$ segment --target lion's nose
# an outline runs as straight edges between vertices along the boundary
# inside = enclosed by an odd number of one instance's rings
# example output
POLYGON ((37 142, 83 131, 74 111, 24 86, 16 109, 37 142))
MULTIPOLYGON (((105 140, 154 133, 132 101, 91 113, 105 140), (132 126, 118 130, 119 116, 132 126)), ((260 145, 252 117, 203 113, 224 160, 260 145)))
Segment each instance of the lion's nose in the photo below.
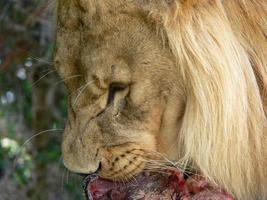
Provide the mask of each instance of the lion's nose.
POLYGON ((100 172, 101 168, 101 162, 100 162, 98 167, 96 171, 93 172, 93 171, 89 173, 76 173, 79 175, 83 177, 84 178, 85 178, 92 175, 97 174, 100 172))
POLYGON ((90 157, 82 159, 81 158, 80 160, 78 156, 75 155, 72 155, 64 158, 63 156, 63 162, 66 168, 71 171, 77 174, 91 174, 98 173, 101 168, 101 166, 100 161, 90 159, 90 157), (78 159, 76 159, 77 157, 78 157, 78 159))

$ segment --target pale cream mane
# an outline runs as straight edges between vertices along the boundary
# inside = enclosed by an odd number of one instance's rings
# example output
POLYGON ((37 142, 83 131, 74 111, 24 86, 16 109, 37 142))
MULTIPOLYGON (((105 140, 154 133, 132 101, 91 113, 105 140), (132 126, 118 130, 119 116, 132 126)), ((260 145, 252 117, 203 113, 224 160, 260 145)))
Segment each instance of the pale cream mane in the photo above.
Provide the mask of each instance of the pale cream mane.
POLYGON ((261 199, 267 199, 267 161, 266 119, 267 63, 267 44, 266 40, 267 30, 267 2, 262 0, 244 1, 224 1, 224 5, 219 1, 196 1, 189 0, 182 3, 175 1, 173 5, 163 17, 163 26, 168 38, 170 46, 177 60, 177 64, 180 68, 186 84, 187 102, 180 135, 180 143, 185 152, 182 158, 185 162, 190 161, 194 163, 207 178, 222 185, 241 199, 254 199, 262 194, 261 199))

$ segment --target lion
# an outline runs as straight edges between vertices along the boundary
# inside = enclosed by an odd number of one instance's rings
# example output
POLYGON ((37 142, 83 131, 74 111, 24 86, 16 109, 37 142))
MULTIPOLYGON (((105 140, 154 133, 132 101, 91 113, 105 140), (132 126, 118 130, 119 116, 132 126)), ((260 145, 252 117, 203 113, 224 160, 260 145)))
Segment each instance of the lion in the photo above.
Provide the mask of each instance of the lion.
POLYGON ((55 57, 55 67, 64 80, 69 93, 68 104, 68 119, 64 133, 62 147, 64 164, 71 171, 83 174, 98 173, 101 177, 113 180, 130 178, 147 169, 160 170, 161 166, 152 160, 158 154, 171 161, 176 161, 183 170, 189 167, 212 182, 224 188, 238 199, 247 200, 256 199, 267 200, 267 126, 267 1, 263 0, 108 0, 59 0, 58 9, 57 47, 55 57))

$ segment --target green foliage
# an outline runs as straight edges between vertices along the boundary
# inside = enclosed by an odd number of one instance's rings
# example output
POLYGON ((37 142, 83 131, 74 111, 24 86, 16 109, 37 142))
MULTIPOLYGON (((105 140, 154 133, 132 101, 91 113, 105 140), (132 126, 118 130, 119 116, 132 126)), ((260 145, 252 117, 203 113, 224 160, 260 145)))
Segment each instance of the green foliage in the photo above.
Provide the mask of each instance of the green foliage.
POLYGON ((61 156, 60 144, 58 140, 54 141, 51 140, 47 146, 46 144, 46 150, 44 151, 39 152, 37 155, 37 160, 34 162, 38 162, 40 164, 44 165, 48 165, 50 163, 54 163, 59 161, 61 156))
POLYGON ((13 177, 19 186, 22 187, 26 185, 31 180, 32 176, 32 171, 34 167, 34 163, 32 159, 29 155, 19 159, 22 159, 22 163, 17 166, 15 170, 15 173, 12 174, 13 177))
POLYGON ((1 144, 0 146, 0 178, 4 173, 4 172, 6 164, 5 158, 7 153, 7 150, 1 147, 1 144))
POLYGON ((32 158, 26 151, 25 147, 22 146, 15 140, 6 137, 0 139, 0 169, 5 170, 5 168, 11 169, 15 169, 11 172, 11 175, 14 179, 17 184, 22 187, 26 185, 27 183, 31 178, 31 171, 33 170, 34 164, 32 158))
MULTIPOLYGON (((61 152, 60 148, 61 138, 58 133, 47 133, 38 135, 31 140, 24 144, 32 135, 37 134, 36 132, 48 129, 63 129, 67 114, 67 99, 66 95, 62 89, 62 84, 57 84, 57 90, 52 94, 55 100, 50 102, 45 100, 43 105, 35 104, 44 108, 43 119, 36 119, 34 108, 34 96, 36 91, 43 91, 45 98, 50 95, 51 88, 59 81, 54 72, 42 78, 38 83, 33 86, 34 82, 45 74, 45 71, 50 71, 54 69, 50 65, 54 51, 54 43, 52 33, 45 25, 49 22, 50 13, 45 10, 48 5, 49 1, 28 0, 21 0, 17 1, 9 0, 0 1, 0 89, 0 182, 1 180, 1 175, 8 175, 19 187, 24 188, 30 187, 37 172, 37 165, 41 165, 48 166, 58 164, 61 156, 61 152), (42 137, 46 139, 46 146, 39 149, 34 141, 38 141, 42 137), (43 127, 36 131, 35 123, 43 120, 43 127)), ((82 199, 80 185, 70 180, 64 185, 69 193, 69 199, 82 199)), ((27 188, 35 193, 35 188, 27 188)), ((63 167, 59 166, 60 170, 64 171, 63 167)))
POLYGON ((83 195, 81 194, 83 194, 82 187, 77 187, 77 185, 72 181, 65 183, 65 185, 64 185, 67 190, 73 195, 73 200, 79 200, 84 199, 83 195))

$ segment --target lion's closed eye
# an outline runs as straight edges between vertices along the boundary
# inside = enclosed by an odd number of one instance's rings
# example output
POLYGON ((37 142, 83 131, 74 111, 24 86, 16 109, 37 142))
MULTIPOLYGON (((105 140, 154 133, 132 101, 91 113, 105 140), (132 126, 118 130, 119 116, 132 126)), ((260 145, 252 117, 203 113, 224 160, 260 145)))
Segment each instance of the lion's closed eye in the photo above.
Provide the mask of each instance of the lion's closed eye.
POLYGON ((108 98, 107 103, 108 106, 114 102, 115 95, 120 92, 124 91, 124 90, 129 86, 118 83, 112 83, 109 88, 108 98))

